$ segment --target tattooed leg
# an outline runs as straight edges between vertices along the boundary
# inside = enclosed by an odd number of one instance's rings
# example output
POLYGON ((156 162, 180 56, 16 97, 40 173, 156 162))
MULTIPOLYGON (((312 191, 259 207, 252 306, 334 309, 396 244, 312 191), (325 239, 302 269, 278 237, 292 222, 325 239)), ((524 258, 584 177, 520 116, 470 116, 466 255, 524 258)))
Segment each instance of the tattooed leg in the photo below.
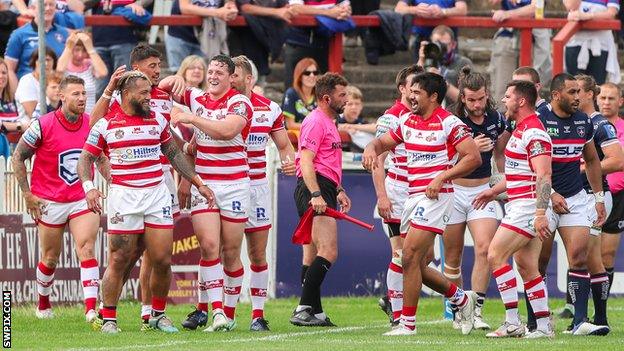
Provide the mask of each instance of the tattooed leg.
POLYGON ((102 279, 101 289, 102 291, 104 306, 116 306, 119 299, 121 289, 124 282, 124 276, 128 265, 132 266, 136 261, 136 256, 137 242, 140 236, 139 235, 117 234, 109 234, 109 255, 107 267, 102 279))

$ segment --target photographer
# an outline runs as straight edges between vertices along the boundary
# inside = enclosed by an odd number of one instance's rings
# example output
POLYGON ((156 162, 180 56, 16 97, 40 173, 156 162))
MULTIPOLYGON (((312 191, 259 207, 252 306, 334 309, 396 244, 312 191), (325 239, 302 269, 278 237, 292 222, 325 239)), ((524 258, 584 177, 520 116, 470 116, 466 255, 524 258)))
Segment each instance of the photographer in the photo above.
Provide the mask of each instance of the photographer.
POLYGON ((443 25, 435 27, 430 37, 430 42, 424 41, 420 45, 418 65, 422 66, 427 71, 439 74, 447 81, 449 85, 446 98, 455 102, 460 94, 457 88, 459 73, 462 67, 466 66, 473 67, 472 61, 468 58, 459 54, 457 48, 457 42, 453 30, 447 26, 443 25))

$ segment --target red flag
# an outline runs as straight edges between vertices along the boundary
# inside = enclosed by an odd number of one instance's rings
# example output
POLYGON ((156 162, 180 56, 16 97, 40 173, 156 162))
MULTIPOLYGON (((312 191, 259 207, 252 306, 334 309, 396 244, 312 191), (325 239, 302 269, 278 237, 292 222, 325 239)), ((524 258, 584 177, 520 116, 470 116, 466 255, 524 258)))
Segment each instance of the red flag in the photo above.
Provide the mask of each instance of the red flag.
MULTIPOLYGON (((314 215, 314 211, 312 207, 309 207, 301 218, 294 232, 291 240, 295 244, 303 245, 311 243, 312 231, 312 224, 314 215)), ((363 227, 370 231, 374 230, 374 225, 369 224, 327 206, 325 213, 327 215, 337 219, 343 219, 363 227)))

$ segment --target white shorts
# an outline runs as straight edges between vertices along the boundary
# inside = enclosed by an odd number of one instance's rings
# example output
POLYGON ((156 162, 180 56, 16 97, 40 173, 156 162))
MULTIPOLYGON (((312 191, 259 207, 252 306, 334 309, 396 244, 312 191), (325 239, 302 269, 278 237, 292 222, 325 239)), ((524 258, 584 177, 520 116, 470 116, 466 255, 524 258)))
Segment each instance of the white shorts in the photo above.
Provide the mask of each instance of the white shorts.
POLYGON ((170 166, 163 166, 164 182, 168 189, 171 197, 173 218, 177 218, 180 214, 180 209, 178 197, 177 192, 177 187, 174 176, 171 171, 170 166))
POLYGON ((249 216, 245 228, 245 233, 250 233, 267 230, 271 229, 272 207, 272 195, 268 184, 250 185, 250 199, 249 216))
POLYGON ((169 190, 164 182, 153 187, 147 188, 131 188, 112 185, 109 190, 108 197, 108 234, 143 234, 145 227, 161 229, 173 229, 173 219, 171 197, 169 190))
MULTIPOLYGON (((386 191, 388 198, 391 203, 392 207, 392 212, 390 220, 384 220, 384 223, 402 223, 402 216, 404 211, 405 205, 409 195, 408 191, 408 187, 407 183, 401 182, 388 177, 385 177, 385 185, 386 191)), ((407 229, 405 231, 401 230, 401 233, 406 233, 407 229)), ((405 226, 406 229, 409 223, 408 222, 405 226)))
POLYGON ((453 207, 453 193, 439 193, 439 200, 433 200, 426 197, 424 193, 418 194, 410 195, 405 204, 405 208, 403 214, 404 219, 409 220, 409 225, 414 228, 433 232, 437 234, 443 234, 453 207))
POLYGON ((591 227, 593 222, 591 218, 594 205, 593 201, 588 201, 587 193, 583 189, 580 192, 564 199, 570 212, 566 214, 557 214, 553 212, 553 217, 556 228, 574 226, 587 227, 591 227))
MULTIPOLYGON (((505 204, 505 215, 503 218, 500 226, 511 230, 530 239, 536 237, 534 223, 536 208, 536 199, 516 199, 505 204)), ((556 229, 551 208, 547 208, 546 215, 549 221, 549 228, 552 233, 556 229)))
POLYGON ((208 208, 205 198, 200 194, 194 185, 191 189, 191 215, 195 215, 203 213, 212 212, 219 213, 222 220, 238 223, 247 223, 250 206, 250 180, 240 180, 235 183, 225 182, 204 182, 213 192, 216 198, 216 207, 208 208))
MULTIPOLYGON (((592 226, 590 229, 590 234, 595 236, 599 236, 602 232, 602 228, 593 226, 593 222, 597 219, 597 213, 595 207, 595 199, 593 194, 587 193, 587 200, 591 211, 590 216, 592 226)), ((606 218, 608 218, 612 210, 613 206, 613 199, 610 191, 605 191, 604 201, 606 212, 606 218)))
POLYGON ((474 187, 466 187, 455 184, 453 186, 455 191, 454 196, 453 208, 447 225, 465 223, 474 220, 483 219, 485 218, 498 220, 497 211, 498 203, 494 201, 489 202, 484 209, 475 209, 472 202, 478 194, 491 188, 488 183, 474 187))
POLYGON ((40 224, 48 227, 57 228, 62 228, 72 219, 91 212, 88 207, 85 199, 73 202, 65 203, 60 203, 42 199, 43 205, 41 208, 41 219, 37 221, 40 224))

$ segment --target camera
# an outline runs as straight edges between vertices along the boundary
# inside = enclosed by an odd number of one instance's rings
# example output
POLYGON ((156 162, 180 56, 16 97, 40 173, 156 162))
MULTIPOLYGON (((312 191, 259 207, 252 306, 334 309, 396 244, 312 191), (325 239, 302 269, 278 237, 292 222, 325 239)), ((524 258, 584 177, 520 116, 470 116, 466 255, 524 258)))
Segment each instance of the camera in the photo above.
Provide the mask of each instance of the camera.
POLYGON ((424 58, 425 56, 424 65, 424 69, 431 68, 431 67, 440 68, 443 59, 447 52, 447 45, 438 41, 433 41, 435 42, 430 42, 425 45, 424 50, 424 58))

